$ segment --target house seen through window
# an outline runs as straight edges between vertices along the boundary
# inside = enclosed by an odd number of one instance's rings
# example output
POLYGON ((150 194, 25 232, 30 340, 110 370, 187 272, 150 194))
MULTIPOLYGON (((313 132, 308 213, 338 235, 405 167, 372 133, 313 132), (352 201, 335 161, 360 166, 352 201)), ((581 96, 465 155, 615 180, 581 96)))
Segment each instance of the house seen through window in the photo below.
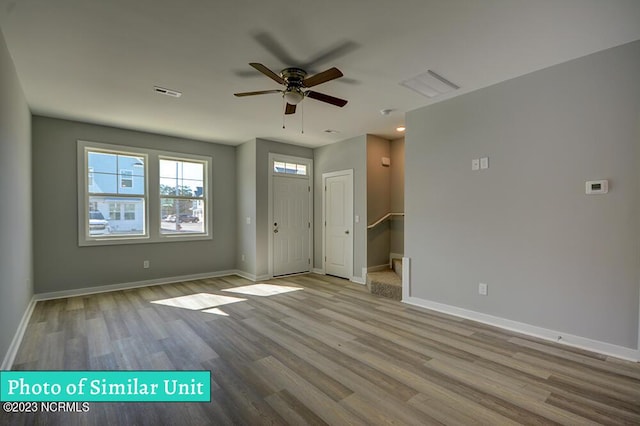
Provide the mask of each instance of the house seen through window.
POLYGON ((89 233, 91 237, 137 236, 146 235, 145 211, 146 205, 146 184, 145 167, 146 155, 103 151, 99 150, 88 150, 87 155, 87 188, 89 212, 89 233), (129 215, 129 220, 124 211, 126 205, 129 212, 134 212, 133 216, 129 215))

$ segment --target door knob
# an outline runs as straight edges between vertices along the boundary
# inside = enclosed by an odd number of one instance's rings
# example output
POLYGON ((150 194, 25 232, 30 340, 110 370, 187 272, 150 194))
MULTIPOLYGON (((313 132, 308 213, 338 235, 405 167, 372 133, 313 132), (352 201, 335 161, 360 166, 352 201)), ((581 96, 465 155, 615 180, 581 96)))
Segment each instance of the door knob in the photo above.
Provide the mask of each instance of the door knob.
POLYGON ((345 233, 346 234, 348 235, 349 234, 349 230, 346 230, 345 233))
POLYGON ((273 233, 274 231, 274 233, 278 233, 278 229, 274 229, 273 233))

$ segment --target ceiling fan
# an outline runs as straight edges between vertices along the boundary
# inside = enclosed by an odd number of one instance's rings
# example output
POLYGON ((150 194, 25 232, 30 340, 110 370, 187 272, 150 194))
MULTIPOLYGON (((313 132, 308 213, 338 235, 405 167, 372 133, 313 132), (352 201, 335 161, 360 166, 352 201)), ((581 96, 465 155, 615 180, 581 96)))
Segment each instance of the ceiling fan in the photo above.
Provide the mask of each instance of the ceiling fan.
POLYGON ((307 72, 300 68, 292 67, 283 69, 279 75, 260 63, 250 63, 251 66, 273 80, 286 87, 284 89, 268 90, 248 92, 235 93, 235 97, 241 97, 275 93, 281 93, 286 103, 285 114, 294 114, 296 111, 296 105, 306 97, 337 106, 342 107, 347 104, 347 100, 338 98, 311 90, 304 90, 320 84, 342 77, 343 75, 341 71, 334 67, 314 75, 307 77, 307 72))

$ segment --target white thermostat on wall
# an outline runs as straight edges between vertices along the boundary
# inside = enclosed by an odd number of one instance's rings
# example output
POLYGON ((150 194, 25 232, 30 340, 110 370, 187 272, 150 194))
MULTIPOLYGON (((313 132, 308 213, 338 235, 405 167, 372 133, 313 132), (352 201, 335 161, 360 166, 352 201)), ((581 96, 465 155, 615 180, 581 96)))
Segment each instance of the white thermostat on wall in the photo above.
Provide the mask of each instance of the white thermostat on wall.
POLYGON ((594 181, 586 181, 586 194, 593 194, 591 195, 600 194, 604 194, 608 193, 608 180, 598 180, 594 181))

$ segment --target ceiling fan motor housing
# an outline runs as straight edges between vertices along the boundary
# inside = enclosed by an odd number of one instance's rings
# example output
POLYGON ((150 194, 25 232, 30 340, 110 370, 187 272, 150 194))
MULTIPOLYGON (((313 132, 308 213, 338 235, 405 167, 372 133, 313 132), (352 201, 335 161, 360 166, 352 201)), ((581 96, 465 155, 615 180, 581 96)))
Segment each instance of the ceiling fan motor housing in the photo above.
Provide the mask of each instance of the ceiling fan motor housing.
POLYGON ((293 87, 303 87, 302 81, 306 78, 307 74, 305 70, 298 68, 292 67, 290 68, 286 68, 281 71, 281 76, 286 82, 288 88, 293 87))
POLYGON ((286 68, 280 72, 281 77, 285 80, 287 87, 283 95, 288 104, 295 105, 304 99, 304 93, 301 88, 303 87, 303 81, 306 77, 307 73, 303 69, 291 67, 292 68, 286 68))

